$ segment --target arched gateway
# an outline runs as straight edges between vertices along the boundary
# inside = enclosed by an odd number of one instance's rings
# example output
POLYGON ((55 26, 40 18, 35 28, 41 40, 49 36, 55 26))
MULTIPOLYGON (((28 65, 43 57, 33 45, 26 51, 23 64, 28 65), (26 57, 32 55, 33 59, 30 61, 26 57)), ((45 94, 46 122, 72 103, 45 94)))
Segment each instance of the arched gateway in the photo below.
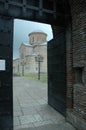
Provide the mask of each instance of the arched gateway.
MULTIPOLYGON (((84 56, 82 58, 80 57, 82 53, 84 54, 85 50, 83 53, 81 49, 80 49, 80 45, 78 46, 77 46, 81 41, 85 40, 85 34, 82 40, 79 39, 79 36, 83 34, 80 33, 82 29, 84 35, 85 31, 83 25, 83 23, 86 28, 86 22, 84 22, 86 19, 86 1, 84 0, 31 0, 0 0, 0 63, 4 63, 4 69, 0 68, 0 129, 3 130, 13 130, 13 99, 12 78, 12 66, 13 44, 13 22, 14 18, 16 18, 40 22, 51 24, 53 29, 54 39, 48 43, 48 102, 50 105, 69 119, 70 122, 77 127, 84 130, 86 123, 84 119, 86 119, 86 114, 82 114, 85 113, 85 101, 84 103, 82 98, 82 102, 77 102, 78 99, 77 99, 76 95, 78 95, 78 90, 77 92, 75 87, 73 92, 73 87, 74 82, 73 77, 74 73, 73 68, 74 67, 76 73, 82 72, 80 68, 84 67, 84 69, 86 65, 83 64, 84 56), (85 125, 79 125, 79 118, 75 115, 78 115, 81 114, 81 116, 79 116, 82 121, 81 123, 85 125), (78 37, 79 41, 78 43, 76 39, 78 37), (80 51, 76 51, 79 47, 80 51), (71 33, 72 31, 72 35, 71 37, 71 33), (79 63, 79 67, 78 65, 77 63, 79 63)), ((85 98, 85 90, 81 91, 84 95, 85 98)), ((83 45, 84 47, 84 43, 83 41, 83 45)))

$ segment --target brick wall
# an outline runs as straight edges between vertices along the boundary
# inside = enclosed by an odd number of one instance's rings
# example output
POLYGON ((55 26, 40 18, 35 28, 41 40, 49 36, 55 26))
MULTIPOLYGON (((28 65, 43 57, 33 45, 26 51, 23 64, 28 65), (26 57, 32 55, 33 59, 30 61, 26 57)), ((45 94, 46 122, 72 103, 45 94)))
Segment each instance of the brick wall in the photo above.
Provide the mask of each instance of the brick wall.
MULTIPOLYGON (((71 41, 72 39, 71 49, 73 53, 72 54, 72 59, 73 63, 72 65, 72 61, 70 65, 72 66, 72 77, 73 77, 72 81, 71 86, 73 89, 74 90, 70 92, 73 92, 73 107, 71 112, 69 108, 68 107, 67 115, 68 121, 69 121, 79 129, 77 130, 85 130, 86 128, 86 1, 84 0, 71 0, 70 3, 72 19, 72 31, 71 33, 72 37, 71 41), (78 75, 78 79, 80 79, 80 75, 82 79, 82 82, 81 82, 78 80, 76 80, 76 75, 78 75), (81 73, 79 75, 79 71, 80 69, 81 73)), ((69 85, 66 87, 68 87, 67 90, 69 89, 69 85)), ((67 53, 69 53, 68 50, 67 53)))
POLYGON ((85 72, 86 68, 86 1, 84 0, 73 0, 71 6, 72 22, 72 33, 73 49, 73 69, 76 70, 76 68, 81 68, 83 72, 82 73, 83 79, 84 77, 84 82, 82 83, 78 83, 77 81, 77 86, 75 83, 74 86, 73 94, 74 96, 74 108, 77 112, 83 116, 83 118, 86 118, 86 109, 85 111, 86 107, 86 83, 85 79, 86 75, 86 70, 85 72))

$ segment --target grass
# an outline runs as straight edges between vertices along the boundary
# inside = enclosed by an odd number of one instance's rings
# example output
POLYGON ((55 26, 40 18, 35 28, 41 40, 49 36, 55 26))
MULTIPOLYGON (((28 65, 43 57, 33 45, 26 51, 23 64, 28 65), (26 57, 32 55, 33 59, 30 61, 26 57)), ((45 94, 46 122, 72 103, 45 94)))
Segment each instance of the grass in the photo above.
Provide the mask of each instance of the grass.
MULTIPOLYGON (((32 73, 28 74, 26 74, 22 77, 28 77, 29 79, 36 80, 37 82, 38 78, 38 74, 32 73)), ((41 73, 40 76, 40 80, 39 81, 46 83, 47 83, 47 73, 41 73)))

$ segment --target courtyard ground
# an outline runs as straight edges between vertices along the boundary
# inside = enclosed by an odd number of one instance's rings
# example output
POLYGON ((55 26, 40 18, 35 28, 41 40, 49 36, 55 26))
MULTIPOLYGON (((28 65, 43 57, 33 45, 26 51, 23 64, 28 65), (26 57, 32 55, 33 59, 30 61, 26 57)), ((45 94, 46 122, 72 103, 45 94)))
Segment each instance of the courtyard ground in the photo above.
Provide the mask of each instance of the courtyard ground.
POLYGON ((70 124, 65 121, 65 117, 64 117, 50 106, 48 105, 47 100, 47 83, 44 83, 37 81, 32 80, 25 77, 13 77, 13 100, 14 116, 14 130, 18 130, 16 129, 23 130, 75 130, 70 124))

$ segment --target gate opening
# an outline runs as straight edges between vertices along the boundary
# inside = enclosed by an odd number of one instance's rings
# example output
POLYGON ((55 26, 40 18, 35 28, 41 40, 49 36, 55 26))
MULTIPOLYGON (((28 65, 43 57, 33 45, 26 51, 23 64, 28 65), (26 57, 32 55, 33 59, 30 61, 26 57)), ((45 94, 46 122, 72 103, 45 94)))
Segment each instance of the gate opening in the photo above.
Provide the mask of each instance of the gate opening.
POLYGON ((13 104, 14 124, 14 130, 15 130, 18 128, 23 128, 36 127, 42 125, 59 123, 57 122, 56 121, 56 117, 57 118, 59 114, 51 107, 48 104, 48 98, 47 77, 47 41, 51 40, 53 37, 52 30, 50 25, 32 22, 21 20, 16 19, 14 22, 14 33, 13 56, 13 104))

